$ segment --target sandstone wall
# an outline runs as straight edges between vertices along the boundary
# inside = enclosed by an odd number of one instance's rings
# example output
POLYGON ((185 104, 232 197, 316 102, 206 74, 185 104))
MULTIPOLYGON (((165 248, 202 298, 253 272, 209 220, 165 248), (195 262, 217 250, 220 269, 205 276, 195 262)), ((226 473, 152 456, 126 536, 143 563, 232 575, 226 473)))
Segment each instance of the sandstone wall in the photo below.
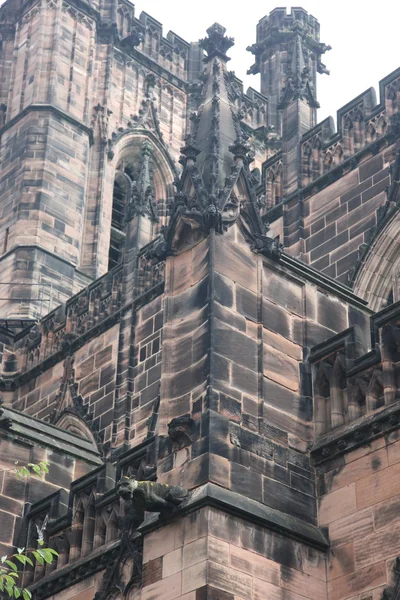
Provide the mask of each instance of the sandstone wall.
POLYGON ((347 598, 380 598, 385 587, 393 585, 394 579, 394 563, 400 551, 398 531, 400 527, 398 509, 400 499, 398 486, 400 462, 400 451, 399 432, 395 431, 387 436, 376 439, 369 444, 326 463, 319 470, 319 506, 318 513, 320 526, 328 527, 331 549, 328 564, 328 596, 330 600, 343 600, 347 598))

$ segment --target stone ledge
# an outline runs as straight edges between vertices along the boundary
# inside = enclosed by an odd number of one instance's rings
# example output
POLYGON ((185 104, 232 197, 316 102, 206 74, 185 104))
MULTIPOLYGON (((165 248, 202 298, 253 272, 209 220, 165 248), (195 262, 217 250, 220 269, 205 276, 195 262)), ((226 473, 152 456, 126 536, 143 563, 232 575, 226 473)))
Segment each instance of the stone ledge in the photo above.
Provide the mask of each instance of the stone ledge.
MULTIPOLYGON (((205 506, 209 506, 219 509, 236 517, 288 536, 320 550, 328 550, 329 542, 323 531, 316 526, 305 522, 266 505, 211 483, 207 483, 191 493, 189 499, 180 505, 174 513, 176 517, 188 514, 205 506)), ((165 525, 165 519, 160 519, 157 513, 147 518, 137 530, 144 535, 165 525)))
POLYGON ((101 546, 86 556, 68 564, 45 577, 39 581, 29 586, 30 591, 39 599, 47 597, 57 593, 93 575, 98 572, 103 570, 118 557, 120 550, 121 540, 115 540, 106 546, 101 546))
POLYGON ((102 465, 103 461, 100 457, 97 447, 90 441, 79 437, 50 424, 39 420, 8 407, 3 407, 2 419, 7 419, 8 426, 3 427, 0 421, 0 427, 4 434, 8 436, 30 441, 34 444, 38 444, 61 451, 65 454, 82 459, 94 465, 102 465))
POLYGON ((379 412, 347 425, 334 430, 323 436, 315 443, 311 450, 311 460, 313 465, 316 466, 326 461, 331 460, 356 448, 370 443, 373 440, 399 428, 400 418, 400 399, 390 406, 384 408, 379 412))
POLYGON ((308 265, 284 252, 280 257, 279 264, 286 267, 296 274, 301 276, 311 283, 324 289, 346 301, 351 305, 360 308, 373 315, 373 311, 367 308, 368 303, 354 293, 351 288, 344 285, 314 268, 308 265))
POLYGON ((79 120, 73 117, 64 111, 51 104, 30 104, 4 125, 0 130, 0 138, 4 132, 11 128, 30 112, 38 111, 49 112, 67 121, 88 135, 90 141, 92 138, 92 132, 91 128, 79 120))

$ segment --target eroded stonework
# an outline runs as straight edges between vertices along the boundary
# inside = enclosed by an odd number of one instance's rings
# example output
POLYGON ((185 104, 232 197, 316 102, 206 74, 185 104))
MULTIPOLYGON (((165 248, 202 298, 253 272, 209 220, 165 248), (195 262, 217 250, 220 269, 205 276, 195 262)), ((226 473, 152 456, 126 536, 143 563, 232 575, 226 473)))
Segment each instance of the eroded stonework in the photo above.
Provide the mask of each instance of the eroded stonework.
POLYGON ((0 9, 0 383, 0 549, 3 556, 14 547, 35 548, 38 531, 59 556, 53 564, 28 566, 21 575, 36 599, 78 600, 341 600, 397 598, 399 589, 400 423, 399 384, 400 342, 399 272, 400 68, 380 81, 379 103, 372 88, 338 110, 337 131, 331 117, 317 124, 317 74, 329 74, 321 58, 331 48, 320 42, 318 21, 301 8, 277 8, 258 22, 252 73, 261 73, 261 91, 246 90, 227 64, 234 40, 218 22, 210 26, 203 39, 190 44, 171 31, 164 37, 160 23, 125 0, 7 0, 0 9), (50 470, 42 479, 15 480, 13 466, 49 460, 50 470))

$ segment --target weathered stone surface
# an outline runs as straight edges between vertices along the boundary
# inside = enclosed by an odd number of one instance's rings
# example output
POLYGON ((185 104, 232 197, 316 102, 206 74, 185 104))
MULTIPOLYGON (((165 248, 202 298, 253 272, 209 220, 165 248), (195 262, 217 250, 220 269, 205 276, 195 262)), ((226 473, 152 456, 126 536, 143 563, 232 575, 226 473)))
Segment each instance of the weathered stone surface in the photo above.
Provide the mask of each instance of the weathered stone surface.
MULTIPOLYGON (((315 78, 325 46, 319 42, 319 23, 301 8, 275 10, 258 25, 253 72, 261 72, 261 94, 251 89, 244 95, 241 83, 227 71, 225 54, 231 42, 216 23, 200 46, 169 33, 149 14, 135 15, 133 5, 105 0, 34 3, 6 0, 0 10, 0 232, 1 296, 0 385, 6 408, 0 407, 0 545, 3 556, 15 544, 26 546, 25 523, 30 520, 31 535, 49 514, 48 543, 56 547, 68 540, 57 565, 25 574, 38 598, 90 600, 105 582, 99 564, 131 587, 120 593, 124 600, 266 600, 349 600, 380 599, 383 588, 393 582, 393 559, 398 555, 400 442, 398 434, 398 320, 396 272, 399 250, 397 133, 399 70, 381 81, 379 106, 371 89, 338 111, 337 133, 328 119, 316 125, 315 78), (118 477, 139 476, 190 489, 189 505, 148 525, 143 537, 143 571, 130 586, 133 566, 127 560, 120 572, 111 565, 126 537, 121 528, 125 517, 114 497, 115 467, 118 477), (13 466, 39 462, 50 460, 48 475, 16 480, 13 466), (191 425, 190 430, 168 437, 168 425, 174 420, 191 425), (250 155, 245 142, 236 138, 240 119, 252 145, 250 155), (382 313, 373 317, 348 286, 382 313), (182 172, 175 169, 182 149, 182 172), (262 236, 267 221, 269 240, 262 236)), ((103 597, 117 593, 118 582, 111 579, 103 597)))

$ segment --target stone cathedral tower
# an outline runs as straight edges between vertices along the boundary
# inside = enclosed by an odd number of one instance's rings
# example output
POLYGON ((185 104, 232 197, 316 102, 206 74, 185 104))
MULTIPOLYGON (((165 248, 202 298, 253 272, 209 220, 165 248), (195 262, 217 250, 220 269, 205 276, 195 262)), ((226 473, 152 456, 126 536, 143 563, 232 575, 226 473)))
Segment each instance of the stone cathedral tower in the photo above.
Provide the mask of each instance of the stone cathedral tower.
POLYGON ((145 12, 138 16, 129 0, 7 0, 0 9, 0 389, 0 548, 5 555, 15 547, 35 548, 38 529, 59 557, 53 564, 28 566, 20 577, 37 600, 327 600, 398 598, 399 591, 400 415, 399 386, 399 293, 400 68, 380 81, 379 102, 372 87, 340 109, 336 118, 317 123, 317 73, 328 73, 320 58, 330 48, 319 41, 319 22, 302 8, 276 9, 258 23, 252 73, 261 73, 261 92, 244 88, 228 64, 232 40, 218 22, 210 26, 204 38, 191 44, 171 31, 165 37, 160 23, 145 12), (47 459, 51 465, 47 476, 16 481, 12 467, 47 459))

